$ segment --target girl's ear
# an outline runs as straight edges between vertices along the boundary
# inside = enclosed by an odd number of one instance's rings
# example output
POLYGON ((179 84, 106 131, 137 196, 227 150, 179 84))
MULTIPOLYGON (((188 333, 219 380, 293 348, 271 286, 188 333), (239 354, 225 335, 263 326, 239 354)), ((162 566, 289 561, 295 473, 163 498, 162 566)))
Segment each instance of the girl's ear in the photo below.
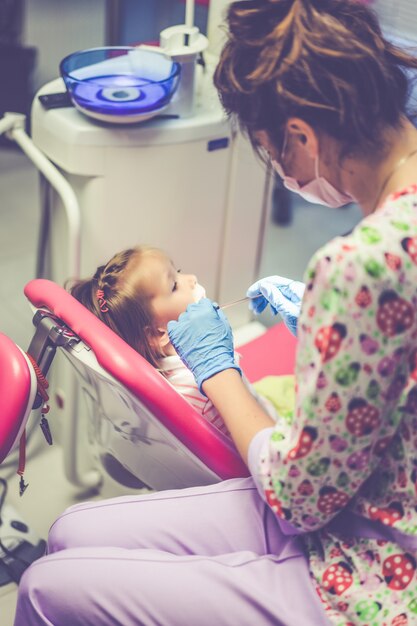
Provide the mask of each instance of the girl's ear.
POLYGON ((162 352, 165 353, 165 349, 170 343, 170 341, 167 328, 163 328, 158 328, 157 330, 158 336, 157 334, 157 339, 162 352))
POLYGON ((149 342, 156 351, 161 354, 165 354, 165 350, 170 341, 168 333, 167 328, 158 327, 157 329, 152 329, 148 327, 146 330, 149 342))

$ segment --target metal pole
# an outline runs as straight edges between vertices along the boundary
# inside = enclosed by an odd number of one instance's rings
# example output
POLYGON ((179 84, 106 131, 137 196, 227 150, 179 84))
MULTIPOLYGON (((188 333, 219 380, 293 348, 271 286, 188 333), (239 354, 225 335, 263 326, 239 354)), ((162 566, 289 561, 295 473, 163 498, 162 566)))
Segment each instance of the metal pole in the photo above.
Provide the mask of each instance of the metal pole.
POLYGON ((121 8, 122 4, 121 0, 106 0, 105 27, 105 41, 107 46, 113 46, 120 45, 121 41, 121 8))

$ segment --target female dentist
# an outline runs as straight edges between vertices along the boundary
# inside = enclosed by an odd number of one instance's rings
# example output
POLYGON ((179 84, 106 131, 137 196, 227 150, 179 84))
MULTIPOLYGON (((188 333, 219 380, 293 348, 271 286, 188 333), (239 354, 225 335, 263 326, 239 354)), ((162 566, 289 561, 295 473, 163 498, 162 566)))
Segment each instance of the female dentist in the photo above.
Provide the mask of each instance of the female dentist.
POLYGON ((168 325, 171 340, 205 393, 219 409, 253 478, 232 480, 211 486, 75 505, 62 514, 50 531, 47 556, 35 562, 24 574, 19 591, 15 625, 94 626, 104 625, 229 626, 411 625, 417 623, 417 161, 417 131, 406 117, 407 69, 417 67, 417 59, 386 42, 371 11, 357 0, 247 0, 231 4, 228 15, 229 35, 214 78, 226 110, 237 119, 258 151, 269 158, 287 186, 310 200, 337 207, 354 199, 363 209, 364 218, 349 236, 331 241, 315 254, 306 271, 306 288, 275 276, 258 282, 248 290, 257 311, 268 305, 281 312, 298 336, 296 368, 297 396, 293 425, 274 424, 247 392, 233 357, 233 342, 229 324, 217 305, 206 298, 168 325))

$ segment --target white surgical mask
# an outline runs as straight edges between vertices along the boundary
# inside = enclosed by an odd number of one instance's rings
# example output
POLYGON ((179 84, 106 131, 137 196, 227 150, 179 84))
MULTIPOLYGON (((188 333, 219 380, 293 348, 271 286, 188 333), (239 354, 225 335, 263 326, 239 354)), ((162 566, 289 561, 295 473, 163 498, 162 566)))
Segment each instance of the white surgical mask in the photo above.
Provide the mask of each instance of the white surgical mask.
POLYGON ((197 302, 206 297, 206 292, 203 286, 198 283, 197 282, 194 288, 193 293, 194 302, 197 302))
MULTIPOLYGON (((319 158, 317 154, 315 161, 315 178, 307 184, 301 186, 295 178, 286 175, 281 165, 276 161, 272 160, 272 166, 282 179, 284 185, 287 189, 296 193, 309 202, 324 205, 333 208, 338 208, 347 204, 355 201, 353 197, 337 189, 326 179, 319 175, 319 158)), ((282 154, 284 154, 287 138, 285 138, 282 154)))

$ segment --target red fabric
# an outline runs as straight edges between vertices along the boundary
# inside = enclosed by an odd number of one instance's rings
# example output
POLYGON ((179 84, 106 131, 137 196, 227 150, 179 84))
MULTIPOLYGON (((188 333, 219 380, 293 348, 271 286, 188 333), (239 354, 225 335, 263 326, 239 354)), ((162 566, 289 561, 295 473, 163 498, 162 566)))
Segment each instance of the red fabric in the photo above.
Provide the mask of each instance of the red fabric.
POLYGON ((26 413, 31 387, 31 380, 29 368, 26 359, 14 342, 5 335, 0 332, 0 405, 1 409, 0 430, 0 463, 4 460, 15 442, 26 413))
POLYGON ((240 363, 245 374, 250 382, 254 382, 268 375, 279 375, 292 374, 295 366, 295 356, 297 341, 295 337, 291 334, 283 323, 280 323, 267 330, 264 334, 244 345, 240 346, 237 350, 241 357, 240 363))

